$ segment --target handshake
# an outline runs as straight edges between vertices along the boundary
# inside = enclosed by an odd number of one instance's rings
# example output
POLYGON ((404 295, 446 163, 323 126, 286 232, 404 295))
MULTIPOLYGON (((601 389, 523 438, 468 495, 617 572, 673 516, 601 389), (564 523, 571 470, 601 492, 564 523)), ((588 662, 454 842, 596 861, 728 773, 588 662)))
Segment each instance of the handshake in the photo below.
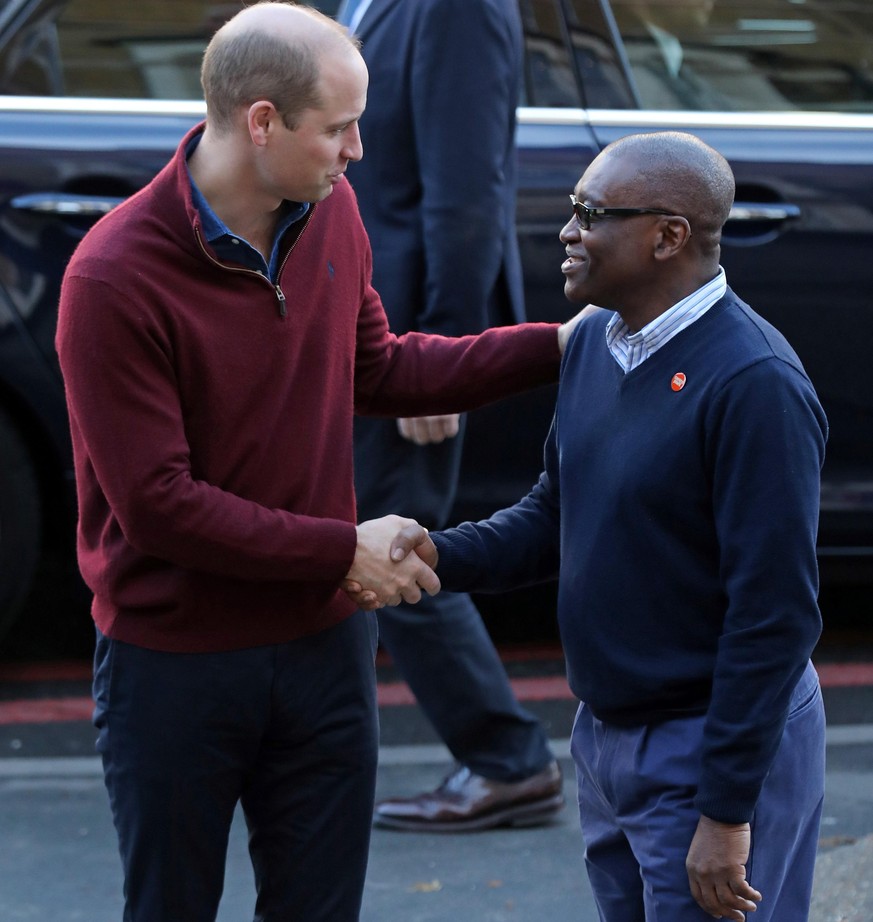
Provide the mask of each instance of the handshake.
POLYGON ((357 548, 352 566, 342 583, 342 588, 361 609, 368 611, 398 604, 402 601, 413 603, 420 601, 423 590, 433 596, 440 592, 440 582, 434 571, 438 560, 438 552, 426 529, 414 520, 390 514, 382 518, 367 521, 357 526, 357 548))

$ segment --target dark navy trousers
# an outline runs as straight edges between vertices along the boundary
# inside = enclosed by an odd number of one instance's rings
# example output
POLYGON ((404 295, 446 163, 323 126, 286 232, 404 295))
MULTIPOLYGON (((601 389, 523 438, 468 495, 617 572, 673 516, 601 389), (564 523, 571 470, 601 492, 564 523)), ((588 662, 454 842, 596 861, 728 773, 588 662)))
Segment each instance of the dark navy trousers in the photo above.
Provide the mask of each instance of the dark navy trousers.
POLYGON ((95 724, 124 871, 125 922, 214 922, 223 886, 229 829, 238 802, 246 818, 257 892, 255 922, 355 922, 359 916, 371 830, 378 742, 374 663, 377 640, 375 615, 359 612, 329 630, 282 645, 219 653, 187 654, 156 652, 98 636, 94 676, 95 724))
POLYGON ((468 594, 443 592, 433 598, 425 595, 420 603, 381 609, 378 613, 381 640, 439 735, 458 762, 489 779, 508 782, 520 780, 542 770, 553 758, 545 728, 515 697, 503 665, 476 607, 468 594))
MULTIPOLYGON (((601 922, 706 922, 712 918, 693 901, 684 862, 700 817, 693 804, 702 742, 704 717, 682 718, 642 727, 622 728, 602 724, 583 706, 579 708, 570 746, 576 765, 585 859, 601 922)), ((755 912, 747 914, 750 922, 807 922, 824 792, 825 756, 825 725, 822 698, 816 673, 810 664, 795 689, 787 722, 776 758, 762 789, 751 824, 751 852, 746 867, 748 881, 763 897, 755 912)))
MULTIPOLYGON (((469 594, 444 592, 413 605, 404 604, 378 611, 381 640, 428 718, 457 761, 488 779, 508 782, 523 779, 543 769, 553 758, 545 728, 515 697, 499 655, 469 594)), ((397 513, 413 518, 430 529, 445 528, 455 495, 463 448, 464 417, 458 437, 436 444, 421 447, 399 436, 395 419, 355 417, 355 479, 360 521, 397 513)))

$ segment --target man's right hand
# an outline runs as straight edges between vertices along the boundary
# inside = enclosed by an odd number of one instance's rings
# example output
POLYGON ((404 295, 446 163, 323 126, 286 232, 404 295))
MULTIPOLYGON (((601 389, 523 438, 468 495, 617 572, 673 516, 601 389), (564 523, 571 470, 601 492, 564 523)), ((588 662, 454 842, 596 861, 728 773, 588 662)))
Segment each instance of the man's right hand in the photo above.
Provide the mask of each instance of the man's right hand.
POLYGON ((418 557, 426 563, 431 569, 435 570, 438 563, 438 552, 426 529, 416 523, 405 526, 397 533, 391 543, 390 551, 391 559, 397 562, 404 560, 414 550, 418 557))
POLYGON ((361 607, 370 610, 388 605, 397 605, 402 601, 413 603, 420 601, 422 589, 432 596, 440 591, 440 582, 426 558, 432 558, 435 566, 436 551, 424 528, 414 521, 390 514, 380 519, 367 521, 357 526, 358 543, 352 566, 345 578, 343 587, 361 607), (423 545, 422 556, 407 552, 418 545, 423 545))

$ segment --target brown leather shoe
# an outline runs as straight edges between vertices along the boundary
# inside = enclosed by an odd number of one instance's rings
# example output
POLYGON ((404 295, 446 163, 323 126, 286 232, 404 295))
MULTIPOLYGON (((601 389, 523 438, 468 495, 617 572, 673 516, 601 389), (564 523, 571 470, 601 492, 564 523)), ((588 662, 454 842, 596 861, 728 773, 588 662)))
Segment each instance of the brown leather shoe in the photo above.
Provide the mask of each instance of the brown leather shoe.
POLYGON ((554 760, 546 768, 532 776, 517 782, 492 781, 474 773, 462 766, 449 775, 435 791, 423 793, 415 797, 385 800, 376 805, 374 820, 376 826, 398 830, 415 831, 456 832, 475 831, 504 826, 532 826, 546 822, 561 809, 564 801, 561 769, 554 760))

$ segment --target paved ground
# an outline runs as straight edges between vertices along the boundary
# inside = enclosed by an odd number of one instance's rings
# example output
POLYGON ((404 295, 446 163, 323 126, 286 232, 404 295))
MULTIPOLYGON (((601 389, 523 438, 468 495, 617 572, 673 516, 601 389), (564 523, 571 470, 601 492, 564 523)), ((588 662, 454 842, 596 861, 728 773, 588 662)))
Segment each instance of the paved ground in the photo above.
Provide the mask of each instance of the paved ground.
POLYGON ((817 862, 813 903, 810 922, 870 922, 873 918, 873 834, 851 843, 821 852, 817 862))
MULTIPOLYGON (((0 664, 0 921, 5 922, 118 922, 121 916, 120 869, 99 764, 93 753, 87 662, 44 664, 0 664)), ((554 824, 540 829, 502 830, 470 835, 418 835, 375 830, 361 922, 598 922, 583 868, 581 838, 573 806, 574 790, 567 743, 575 707, 563 681, 561 661, 555 650, 527 650, 505 656, 518 695, 545 722, 565 772, 568 806, 554 824)), ((846 651, 830 651, 820 664, 829 718, 828 784, 811 922, 872 922, 873 913, 873 658, 854 645, 846 651)), ((377 796, 411 794, 438 784, 450 760, 389 664, 380 666, 383 741, 377 796)), ((252 882, 242 822, 237 818, 231 839, 226 888, 218 922, 240 922, 252 916, 252 882)))

